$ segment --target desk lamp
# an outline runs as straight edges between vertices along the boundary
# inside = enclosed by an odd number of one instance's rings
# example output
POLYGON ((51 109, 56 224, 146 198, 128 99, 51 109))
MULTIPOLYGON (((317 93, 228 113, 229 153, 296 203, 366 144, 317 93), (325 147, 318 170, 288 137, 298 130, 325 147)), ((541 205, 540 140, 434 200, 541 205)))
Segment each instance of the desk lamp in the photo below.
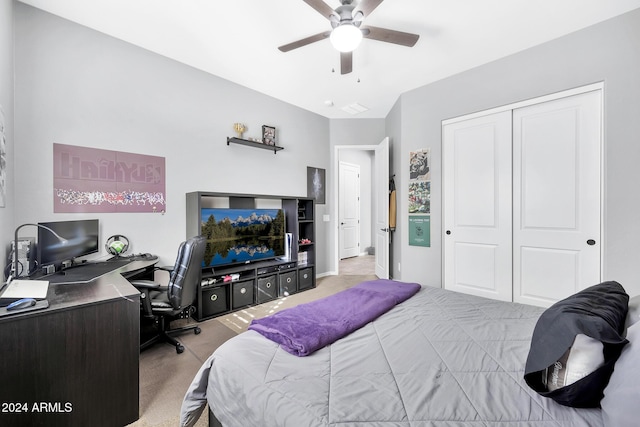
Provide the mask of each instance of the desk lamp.
POLYGON ((13 280, 19 278, 18 267, 19 262, 18 249, 18 234, 20 229, 26 226, 33 226, 45 229, 50 232, 59 239, 62 244, 66 244, 67 240, 63 238, 50 228, 46 226, 38 224, 32 223, 26 223, 17 227, 14 234, 14 248, 13 246, 14 258, 13 263, 11 268, 11 272, 7 283, 9 283, 13 280))

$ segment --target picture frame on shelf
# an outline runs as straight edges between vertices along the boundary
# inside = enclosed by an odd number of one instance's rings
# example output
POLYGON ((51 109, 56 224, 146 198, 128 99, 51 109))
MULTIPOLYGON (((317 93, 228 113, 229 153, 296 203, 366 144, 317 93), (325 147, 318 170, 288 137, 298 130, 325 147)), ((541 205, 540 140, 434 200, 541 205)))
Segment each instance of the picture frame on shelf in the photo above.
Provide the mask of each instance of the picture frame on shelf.
POLYGON ((276 144, 276 131, 275 127, 266 125, 262 125, 262 142, 267 145, 275 146, 276 144))

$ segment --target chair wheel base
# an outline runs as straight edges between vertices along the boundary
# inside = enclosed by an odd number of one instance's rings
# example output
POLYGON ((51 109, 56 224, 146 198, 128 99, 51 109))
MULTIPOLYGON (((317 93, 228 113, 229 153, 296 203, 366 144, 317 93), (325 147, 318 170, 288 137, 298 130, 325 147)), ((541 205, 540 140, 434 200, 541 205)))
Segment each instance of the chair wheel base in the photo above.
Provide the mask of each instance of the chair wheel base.
MULTIPOLYGON (((141 351, 149 347, 155 342, 162 341, 169 343, 175 348, 177 354, 183 353, 186 347, 178 341, 174 336, 180 333, 193 330, 196 335, 200 334, 202 331, 200 327, 192 323, 190 323, 185 326, 179 327, 174 329, 170 329, 170 324, 171 320, 177 320, 175 319, 168 319, 164 317, 159 317, 156 325, 157 331, 156 335, 146 342, 141 344, 140 349, 141 351)), ((181 316, 180 319, 184 319, 181 316)))

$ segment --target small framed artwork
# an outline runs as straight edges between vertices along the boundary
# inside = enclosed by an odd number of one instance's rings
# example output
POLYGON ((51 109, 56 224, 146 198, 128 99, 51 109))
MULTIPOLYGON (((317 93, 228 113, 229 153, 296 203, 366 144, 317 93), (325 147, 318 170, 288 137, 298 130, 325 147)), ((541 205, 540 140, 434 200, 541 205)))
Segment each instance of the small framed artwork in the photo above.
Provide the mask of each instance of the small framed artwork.
POLYGON ((409 246, 419 246, 430 247, 430 215, 409 215, 409 246))
POLYGON ((318 168, 312 167, 307 167, 307 197, 314 199, 316 204, 325 204, 325 185, 326 173, 325 169, 318 168))
POLYGON ((264 144, 273 146, 276 145, 276 131, 275 127, 264 125, 262 127, 262 141, 264 144))

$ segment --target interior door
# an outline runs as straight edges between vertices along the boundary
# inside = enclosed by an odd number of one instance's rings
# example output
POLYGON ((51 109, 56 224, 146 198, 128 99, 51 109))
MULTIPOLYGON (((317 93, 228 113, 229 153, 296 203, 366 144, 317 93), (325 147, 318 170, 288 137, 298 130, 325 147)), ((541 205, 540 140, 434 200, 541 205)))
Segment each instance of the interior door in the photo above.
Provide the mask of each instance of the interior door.
POLYGON ((446 289, 507 301, 512 301, 512 181, 511 158, 511 110, 443 125, 443 157, 444 253, 443 280, 446 289))
POLYGON ((339 167, 339 230, 340 252, 340 259, 358 256, 360 253, 360 166, 344 162, 340 162, 339 167))
POLYGON ((531 304, 546 306, 600 281, 600 222, 601 108, 601 91, 597 90, 514 110, 513 116, 514 176, 514 198, 518 203, 514 204, 514 301, 531 304))
POLYGON ((375 195, 374 199, 375 211, 374 215, 375 233, 375 273, 378 278, 385 279, 389 279, 389 184, 389 140, 387 136, 375 149, 375 168, 374 172, 375 186, 375 195))

